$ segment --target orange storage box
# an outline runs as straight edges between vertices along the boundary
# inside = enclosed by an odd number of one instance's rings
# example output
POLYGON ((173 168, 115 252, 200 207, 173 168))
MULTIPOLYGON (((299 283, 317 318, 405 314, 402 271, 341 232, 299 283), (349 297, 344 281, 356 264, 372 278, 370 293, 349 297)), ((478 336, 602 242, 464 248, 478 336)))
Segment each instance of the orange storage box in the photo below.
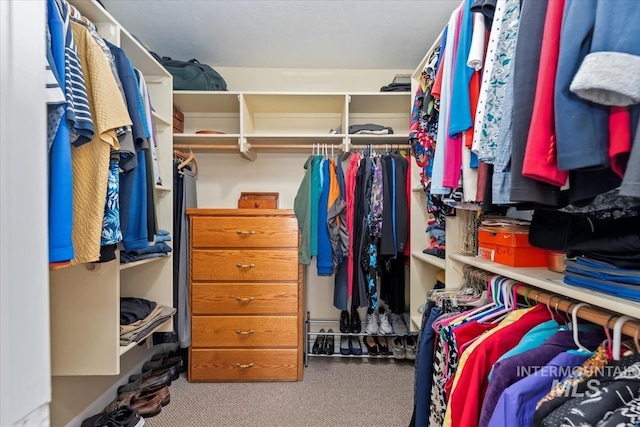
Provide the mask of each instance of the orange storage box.
POLYGON ((515 226, 511 227, 479 227, 478 234, 479 245, 478 254, 481 257, 501 264, 516 267, 542 267, 547 266, 547 253, 545 250, 531 246, 528 241, 528 228, 515 226))

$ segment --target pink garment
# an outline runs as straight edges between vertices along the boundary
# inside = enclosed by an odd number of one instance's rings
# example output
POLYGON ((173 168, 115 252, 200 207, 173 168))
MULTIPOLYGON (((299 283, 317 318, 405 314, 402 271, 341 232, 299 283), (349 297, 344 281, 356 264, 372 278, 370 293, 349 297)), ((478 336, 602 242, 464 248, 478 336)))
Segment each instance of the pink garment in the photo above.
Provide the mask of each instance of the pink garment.
MULTIPOLYGON (((447 128, 445 133, 446 137, 446 148, 445 150, 443 186, 448 188, 457 189, 460 182, 460 178, 462 162, 462 134, 458 134, 453 137, 449 135, 449 123, 447 123, 447 128)), ((453 78, 456 66, 466 66, 466 63, 462 64, 456 64, 459 35, 463 13, 462 6, 458 11, 456 33, 454 37, 453 56, 454 60, 450 72, 451 77, 449 81, 453 84, 453 78)), ((452 87, 446 88, 451 96, 452 87)), ((448 116, 450 120, 451 115, 448 116)))
POLYGON ((610 111, 609 124, 609 158, 612 171, 622 178, 624 177, 631 149, 631 121, 628 107, 616 106, 612 106, 610 111))
POLYGON ((346 224, 349 236, 349 242, 347 266, 348 281, 347 292, 348 297, 352 295, 353 279, 353 239, 352 239, 354 227, 354 215, 355 199, 354 201, 356 182, 356 175, 361 154, 356 152, 350 158, 346 176, 346 203, 347 207, 346 220, 346 224))
POLYGON ((549 1, 545 22, 534 105, 526 147, 522 173, 526 177, 558 186, 562 186, 566 183, 568 176, 568 171, 558 170, 554 114, 554 90, 559 51, 561 27, 565 0, 549 1))

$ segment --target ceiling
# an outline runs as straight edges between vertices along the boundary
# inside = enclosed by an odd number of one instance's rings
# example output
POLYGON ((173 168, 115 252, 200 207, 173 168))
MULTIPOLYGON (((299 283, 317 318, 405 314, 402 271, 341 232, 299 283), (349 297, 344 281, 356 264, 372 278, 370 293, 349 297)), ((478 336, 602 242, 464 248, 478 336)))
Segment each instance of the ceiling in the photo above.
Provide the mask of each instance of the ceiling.
POLYGON ((416 67, 448 20, 450 14, 461 0, 222 0, 102 0, 107 10, 133 34, 159 55, 185 60, 193 58, 213 66, 284 68, 402 69, 412 69, 416 67))

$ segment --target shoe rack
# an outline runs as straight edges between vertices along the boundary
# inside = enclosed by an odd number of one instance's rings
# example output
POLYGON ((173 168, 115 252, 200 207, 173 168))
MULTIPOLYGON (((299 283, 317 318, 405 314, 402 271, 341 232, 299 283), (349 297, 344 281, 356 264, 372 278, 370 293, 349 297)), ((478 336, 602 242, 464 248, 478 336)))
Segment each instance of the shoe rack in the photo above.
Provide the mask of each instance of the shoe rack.
MULTIPOLYGON (((340 332, 340 322, 337 320, 327 320, 311 319, 309 311, 307 313, 305 323, 305 339, 304 364, 307 368, 310 357, 356 358, 359 359, 395 359, 394 354, 382 355, 370 355, 363 341, 364 337, 371 336, 382 336, 387 338, 389 349, 391 352, 391 340, 397 336, 394 334, 384 334, 370 335, 366 332, 356 333, 344 333, 340 332), (335 331, 330 334, 325 332, 324 335, 331 335, 335 337, 334 342, 334 349, 332 354, 313 354, 312 349, 315 339, 320 334, 313 325, 329 327, 335 331), (362 351, 362 355, 344 355, 340 353, 340 338, 343 336, 357 336, 360 341, 362 351)), ((364 331, 366 326, 366 322, 361 322, 361 330, 364 331)))

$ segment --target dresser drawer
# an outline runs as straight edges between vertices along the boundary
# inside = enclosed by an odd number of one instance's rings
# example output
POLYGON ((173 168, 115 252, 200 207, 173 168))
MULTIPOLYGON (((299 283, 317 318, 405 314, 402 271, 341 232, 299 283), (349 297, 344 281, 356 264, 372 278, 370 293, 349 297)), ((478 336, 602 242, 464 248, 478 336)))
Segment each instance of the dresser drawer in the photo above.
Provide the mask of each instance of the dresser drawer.
POLYGON ((250 349, 236 350, 228 350, 190 349, 190 364, 189 381, 296 381, 298 370, 298 349, 282 349, 254 350, 250 349))
POLYGON ((298 283, 193 283, 192 288, 192 313, 197 314, 289 314, 296 315, 298 310, 298 283))
POLYGON ((298 316, 192 316, 192 347, 243 347, 247 348, 258 347, 298 347, 298 316))
POLYGON ((298 242, 298 225, 295 217, 192 217, 192 247, 197 248, 263 248, 282 247, 297 248, 298 242))
POLYGON ((211 280, 248 281, 275 281, 282 280, 295 282, 298 278, 297 250, 193 250, 192 255, 192 280, 197 281, 211 280))

